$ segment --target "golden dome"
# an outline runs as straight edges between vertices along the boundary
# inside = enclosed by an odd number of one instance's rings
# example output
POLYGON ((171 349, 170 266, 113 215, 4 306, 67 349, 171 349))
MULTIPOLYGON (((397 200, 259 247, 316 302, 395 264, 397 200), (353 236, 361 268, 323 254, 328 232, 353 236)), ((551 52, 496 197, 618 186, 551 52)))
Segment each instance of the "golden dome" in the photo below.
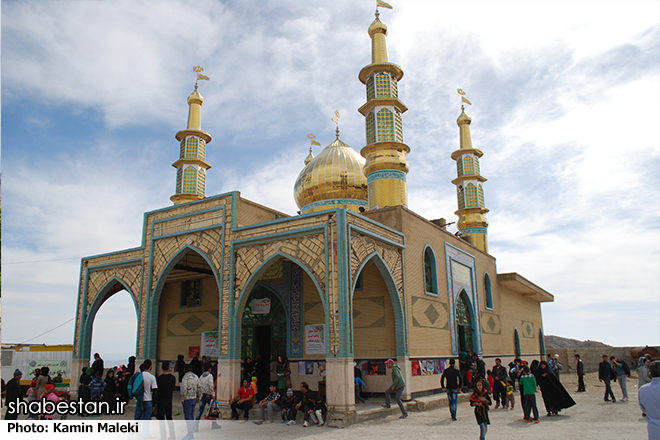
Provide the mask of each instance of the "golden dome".
POLYGON ((387 25, 382 22, 377 18, 372 22, 368 30, 369 37, 373 37, 374 33, 381 33, 387 35, 387 25))
POLYGON ((300 173, 294 187, 294 195, 296 203, 303 214, 333 208, 347 208, 359 213, 359 206, 367 207, 367 180, 363 172, 363 168, 365 161, 355 150, 337 138, 334 142, 329 145, 317 156, 310 160, 300 173))
POLYGON ((306 158, 304 162, 305 165, 309 164, 310 161, 314 159, 314 156, 312 151, 312 147, 310 147, 308 156, 306 158))
POLYGON ((204 100, 201 94, 200 94, 197 89, 198 87, 199 86, 195 85, 195 89, 187 99, 187 103, 190 105, 194 103, 202 105, 204 100))

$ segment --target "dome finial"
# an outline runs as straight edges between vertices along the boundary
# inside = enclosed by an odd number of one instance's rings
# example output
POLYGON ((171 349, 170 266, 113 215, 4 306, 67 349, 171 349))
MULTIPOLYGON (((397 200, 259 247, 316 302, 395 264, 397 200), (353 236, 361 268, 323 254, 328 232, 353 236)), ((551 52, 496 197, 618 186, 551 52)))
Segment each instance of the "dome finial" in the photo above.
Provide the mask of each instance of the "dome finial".
POLYGON ((306 165, 314 158, 312 146, 316 145, 318 146, 322 145, 320 143, 314 140, 317 137, 311 133, 307 135, 308 139, 310 139, 311 145, 310 143, 309 153, 304 162, 305 166, 306 165))
POLYGON ((334 112, 336 116, 332 118, 333 119, 331 120, 337 124, 336 131, 336 137, 337 141, 339 139, 339 135, 340 133, 338 123, 340 117, 340 113, 338 110, 334 110, 336 111, 334 112))

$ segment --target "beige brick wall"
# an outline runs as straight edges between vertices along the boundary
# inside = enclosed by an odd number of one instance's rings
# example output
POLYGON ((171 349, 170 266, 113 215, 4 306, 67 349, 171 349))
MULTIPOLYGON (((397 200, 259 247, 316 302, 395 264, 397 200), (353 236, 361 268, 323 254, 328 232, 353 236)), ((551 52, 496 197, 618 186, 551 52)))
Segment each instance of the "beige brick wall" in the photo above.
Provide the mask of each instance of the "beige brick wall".
POLYGON ((529 357, 540 354, 539 337, 539 328, 542 324, 541 310, 540 303, 523 297, 522 295, 503 286, 499 287, 502 310, 502 346, 500 351, 494 352, 489 350, 489 353, 514 353, 514 328, 518 328, 522 355, 529 357), (528 327, 531 327, 531 332, 527 332, 528 327))
POLYGON ((354 353, 355 359, 383 358, 394 357, 396 353, 395 326, 392 302, 386 285, 380 271, 371 260, 363 269, 363 291, 355 291, 353 299, 353 311, 354 353))
POLYGON ((180 307, 180 292, 181 286, 180 282, 174 282, 166 283, 163 289, 160 304, 158 328, 158 347, 157 356, 159 360, 177 360, 177 355, 182 354, 188 359, 188 346, 201 346, 201 333, 207 331, 218 331, 218 323, 219 297, 215 278, 205 275, 202 279, 202 297, 201 306, 185 308, 180 307))

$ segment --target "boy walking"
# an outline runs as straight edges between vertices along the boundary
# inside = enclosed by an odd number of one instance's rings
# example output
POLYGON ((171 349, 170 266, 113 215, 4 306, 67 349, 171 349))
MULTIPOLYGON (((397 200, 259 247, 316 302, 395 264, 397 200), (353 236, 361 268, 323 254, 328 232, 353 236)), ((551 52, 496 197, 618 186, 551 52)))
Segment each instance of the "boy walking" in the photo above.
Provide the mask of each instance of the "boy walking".
POLYGON ((401 417, 399 418, 404 419, 408 417, 408 414, 401 400, 402 392, 406 385, 401 372, 400 367, 396 366, 393 359, 388 359, 385 363, 388 369, 392 369, 392 376, 393 384, 385 392, 385 402, 382 406, 386 408, 391 408, 391 403, 390 396, 393 392, 395 395, 395 399, 402 413, 401 417))
POLYGON ((535 395, 537 384, 534 375, 530 373, 529 367, 525 366, 522 371, 523 373, 519 380, 524 417, 523 420, 529 423, 540 423, 539 418, 538 409, 536 405, 536 400, 535 395), (534 418, 530 420, 530 412, 533 413, 534 418))

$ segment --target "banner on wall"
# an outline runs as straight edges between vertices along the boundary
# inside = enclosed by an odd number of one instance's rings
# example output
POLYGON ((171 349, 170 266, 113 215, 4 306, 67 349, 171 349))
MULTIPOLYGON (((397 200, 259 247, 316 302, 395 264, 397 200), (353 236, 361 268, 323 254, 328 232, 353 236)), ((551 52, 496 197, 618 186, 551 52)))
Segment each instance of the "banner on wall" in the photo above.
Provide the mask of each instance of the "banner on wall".
POLYGON ((211 332, 202 332, 201 339, 201 356, 218 357, 218 331, 213 331, 211 332))
POLYGON ((306 354, 325 354, 325 324, 316 324, 312 325, 305 325, 305 348, 306 354))
POLYGON ((200 346, 189 346, 188 353, 188 358, 191 359, 197 356, 200 352, 200 346))
POLYGON ((48 367, 50 371, 49 375, 53 378, 57 377, 59 373, 64 377, 70 377, 67 375, 68 365, 68 360, 33 360, 29 362, 30 370, 29 372, 24 373, 24 377, 31 377, 31 372, 38 368, 48 367))
POLYGON ((270 298, 263 298, 261 299, 253 299, 251 303, 251 310, 254 315, 259 314, 269 314, 271 306, 271 302, 270 298))

